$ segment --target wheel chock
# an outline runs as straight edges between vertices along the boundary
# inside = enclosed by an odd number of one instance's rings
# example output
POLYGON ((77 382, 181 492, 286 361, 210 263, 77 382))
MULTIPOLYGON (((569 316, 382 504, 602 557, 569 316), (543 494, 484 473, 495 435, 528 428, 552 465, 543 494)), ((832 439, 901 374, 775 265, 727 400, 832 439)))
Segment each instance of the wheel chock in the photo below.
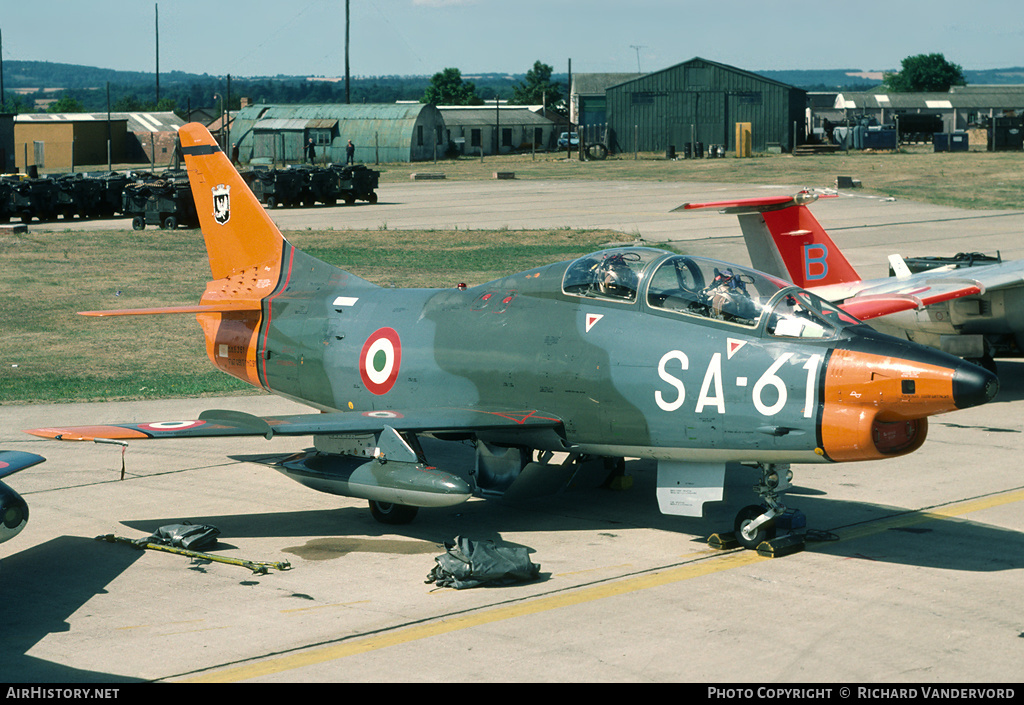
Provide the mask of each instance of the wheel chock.
POLYGON ((720 550, 727 550, 736 548, 740 545, 733 532, 726 532, 722 533, 714 533, 708 537, 707 542, 710 548, 720 550))
POLYGON ((774 558, 781 557, 802 551, 805 547, 805 536, 798 534, 790 534, 781 537, 761 542, 756 549, 758 554, 763 557, 774 558))
POLYGON ((621 475, 612 479, 608 486, 609 489, 615 491, 626 491, 632 488, 633 484, 633 477, 628 475, 621 475))

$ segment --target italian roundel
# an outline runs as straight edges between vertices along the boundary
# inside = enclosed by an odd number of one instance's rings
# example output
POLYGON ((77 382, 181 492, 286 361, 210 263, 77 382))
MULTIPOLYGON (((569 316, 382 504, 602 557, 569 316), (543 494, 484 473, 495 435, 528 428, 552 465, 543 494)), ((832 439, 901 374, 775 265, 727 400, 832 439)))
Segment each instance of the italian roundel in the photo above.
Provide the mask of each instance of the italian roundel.
POLYGON ((397 332, 391 328, 386 327, 377 330, 370 336, 364 344, 360 355, 360 372, 363 383, 369 391, 376 395, 383 395, 390 391, 398 377, 401 361, 401 343, 397 332))

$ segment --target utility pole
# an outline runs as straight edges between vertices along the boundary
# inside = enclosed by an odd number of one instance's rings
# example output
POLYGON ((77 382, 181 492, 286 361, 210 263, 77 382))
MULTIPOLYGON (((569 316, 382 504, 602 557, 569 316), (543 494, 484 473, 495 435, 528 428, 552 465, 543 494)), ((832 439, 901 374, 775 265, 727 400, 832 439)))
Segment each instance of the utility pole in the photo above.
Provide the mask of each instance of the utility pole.
MULTIPOLYGON (((2 41, 2 31, 0 31, 0 113, 6 112, 4 103, 5 99, 4 94, 3 76, 2 41)), ((6 169, 6 165, 0 164, 0 168, 6 169)))
POLYGON ((156 95, 156 102, 159 103, 160 99, 159 68, 159 26, 158 3, 155 3, 155 36, 156 72, 156 83, 155 87, 156 95))
POLYGON ((642 73, 640 61, 640 49, 647 47, 644 45, 629 45, 636 50, 637 57, 638 73, 642 73))
POLYGON ((107 121, 107 145, 108 167, 108 171, 112 171, 112 138, 111 115, 110 90, 110 84, 108 80, 106 83, 107 121))
POLYGON ((223 130, 224 128, 224 149, 226 153, 231 154, 229 150, 231 145, 230 136, 230 113, 231 91, 231 79, 230 74, 227 74, 226 87, 226 95, 223 130))
POLYGON ((350 35, 350 4, 349 0, 345 0, 345 92, 346 104, 350 104, 350 72, 349 57, 350 35))
POLYGON ((571 130, 573 111, 572 94, 572 59, 568 58, 567 81, 568 85, 567 90, 567 105, 569 109, 569 129, 571 130))

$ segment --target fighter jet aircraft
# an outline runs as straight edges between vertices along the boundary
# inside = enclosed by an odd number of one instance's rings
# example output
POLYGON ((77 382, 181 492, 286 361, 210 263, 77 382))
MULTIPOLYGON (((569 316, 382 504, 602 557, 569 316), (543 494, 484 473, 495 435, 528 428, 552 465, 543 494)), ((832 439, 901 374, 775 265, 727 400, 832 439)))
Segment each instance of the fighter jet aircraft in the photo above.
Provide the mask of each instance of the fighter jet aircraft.
POLYGON ((860 317, 881 331, 964 357, 995 371, 994 356, 1020 356, 1024 350, 1024 260, 961 268, 947 267, 912 274, 900 255, 889 256, 896 277, 862 280, 808 208, 819 196, 804 191, 795 195, 686 204, 677 210, 716 208, 738 216, 752 263, 767 272, 785 278, 860 317))
POLYGON ((786 281, 735 265, 643 247, 617 247, 508 276, 479 286, 444 289, 384 289, 297 250, 284 238, 204 127, 190 123, 178 132, 214 277, 197 306, 91 313, 87 315, 194 313, 205 335, 209 358, 218 368, 263 389, 312 406, 316 413, 262 418, 238 412, 207 411, 197 419, 33 430, 30 434, 63 440, 134 439, 237 435, 314 437, 315 450, 294 455, 277 466, 285 475, 316 490, 369 500, 374 517, 393 524, 411 520, 418 507, 452 506, 474 496, 502 496, 591 458, 608 458, 613 469, 627 456, 657 460, 658 504, 664 513, 701 517, 703 502, 721 500, 726 464, 737 463, 759 469, 761 504, 743 508, 734 522, 744 545, 755 546, 771 534, 785 509, 780 494, 791 486, 790 463, 827 463, 895 457, 916 450, 925 440, 928 416, 988 402, 998 390, 995 376, 956 357, 877 333, 847 313, 786 281), (427 464, 420 437, 473 442, 477 461, 466 473, 427 464))
MULTIPOLYGON (((0 482, 0 543, 7 541, 20 533, 27 523, 29 514, 27 504, 23 498, 5 483, 0 482)), ((44 457, 31 453, 16 451, 0 451, 0 479, 27 468, 46 461, 44 457)))

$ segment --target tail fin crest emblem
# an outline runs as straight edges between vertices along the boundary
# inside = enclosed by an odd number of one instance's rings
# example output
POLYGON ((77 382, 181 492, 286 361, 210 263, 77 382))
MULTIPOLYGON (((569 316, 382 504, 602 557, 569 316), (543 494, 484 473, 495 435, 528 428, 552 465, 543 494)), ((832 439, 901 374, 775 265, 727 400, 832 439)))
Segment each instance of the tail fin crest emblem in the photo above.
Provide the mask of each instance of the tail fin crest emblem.
POLYGON ((230 185, 220 184, 212 189, 212 193, 214 210, 213 214, 216 222, 221 225, 226 224, 230 219, 230 185))

